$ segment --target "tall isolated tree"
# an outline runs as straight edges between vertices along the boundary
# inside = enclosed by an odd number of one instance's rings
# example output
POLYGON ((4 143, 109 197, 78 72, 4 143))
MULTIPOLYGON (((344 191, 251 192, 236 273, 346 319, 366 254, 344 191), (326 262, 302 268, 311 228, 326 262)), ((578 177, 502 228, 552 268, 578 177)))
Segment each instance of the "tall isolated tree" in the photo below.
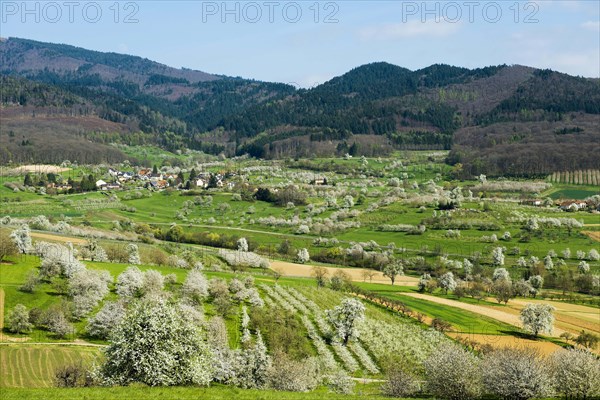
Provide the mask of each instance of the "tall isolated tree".
POLYGON ((528 348, 521 349, 509 348, 495 350, 485 355, 481 368, 484 386, 487 392, 495 395, 504 400, 525 400, 542 397, 549 394, 550 384, 549 371, 545 364, 545 361, 536 350, 528 348))
POLYGON ((210 349, 203 339, 202 332, 179 312, 177 308, 161 299, 154 298, 150 300, 139 301, 130 308, 124 318, 112 334, 110 345, 104 350, 106 361, 101 368, 101 375, 106 385, 127 385, 133 383, 141 383, 149 386, 208 385, 212 377, 212 365, 210 349))
POLYGON ((326 310, 326 314, 329 321, 332 325, 334 329, 334 333, 337 338, 341 340, 344 345, 346 345, 350 339, 354 339, 359 337, 359 332, 357 327, 358 323, 364 320, 365 307, 360 300, 351 298, 345 298, 340 305, 331 310, 326 310))
POLYGON ((14 242, 18 249, 22 254, 26 254, 32 247, 32 241, 30 235, 30 227, 26 224, 22 225, 11 233, 10 237, 14 242))
POLYGON ((310 262, 310 255, 307 248, 303 248, 299 250, 297 254, 297 261, 302 264, 307 263, 309 260, 310 262))
POLYGON ((394 285, 397 276, 400 275, 404 275, 403 267, 402 263, 398 260, 396 260, 391 263, 385 266, 383 270, 383 275, 387 277, 391 280, 392 285, 394 285))
POLYGON ((547 304, 536 304, 528 303, 522 310, 520 316, 524 329, 528 330, 536 337, 540 332, 551 333, 553 328, 554 319, 553 312, 556 309, 552 306, 547 304))

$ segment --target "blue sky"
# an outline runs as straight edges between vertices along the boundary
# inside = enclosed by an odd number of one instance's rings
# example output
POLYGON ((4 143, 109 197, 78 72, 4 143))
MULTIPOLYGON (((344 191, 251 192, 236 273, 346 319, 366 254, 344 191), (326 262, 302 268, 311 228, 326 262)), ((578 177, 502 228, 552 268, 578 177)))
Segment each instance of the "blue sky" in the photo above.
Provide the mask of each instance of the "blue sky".
POLYGON ((241 2, 203 1, 84 1, 28 2, 0 0, 0 35, 69 44, 95 50, 133 54, 176 67, 184 67, 220 74, 296 84, 303 87, 314 86, 364 63, 384 61, 412 69, 417 69, 436 63, 473 67, 502 64, 519 64, 552 69, 571 74, 592 77, 600 77, 600 1, 436 1, 271 1, 241 2))

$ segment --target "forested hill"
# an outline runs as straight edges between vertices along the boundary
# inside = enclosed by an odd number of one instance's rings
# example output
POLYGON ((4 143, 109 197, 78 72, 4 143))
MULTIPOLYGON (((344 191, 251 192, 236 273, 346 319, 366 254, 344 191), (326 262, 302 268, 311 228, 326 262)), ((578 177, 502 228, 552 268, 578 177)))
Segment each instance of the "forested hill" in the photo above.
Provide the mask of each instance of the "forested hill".
MULTIPOLYGON (((71 46, 11 38, 0 43, 0 68, 5 84, 0 91, 6 125, 21 143, 27 143, 28 135, 41 135, 40 130, 32 127, 43 125, 43 134, 56 140, 74 131, 95 143, 157 144, 173 151, 186 147, 213 153, 244 154, 269 158, 342 155, 346 153, 369 156, 388 153, 394 149, 452 149, 449 162, 462 164, 462 174, 519 175, 541 175, 558 170, 600 168, 592 152, 600 142, 600 81, 570 76, 547 70, 505 65, 471 69, 438 64, 415 71, 383 62, 364 65, 309 90, 295 88, 289 85, 207 74, 199 71, 172 68, 140 57, 91 51, 71 46), (585 149, 584 154, 572 155, 576 148, 585 149)), ((24 149, 0 135, 0 162, 19 161, 24 149)))

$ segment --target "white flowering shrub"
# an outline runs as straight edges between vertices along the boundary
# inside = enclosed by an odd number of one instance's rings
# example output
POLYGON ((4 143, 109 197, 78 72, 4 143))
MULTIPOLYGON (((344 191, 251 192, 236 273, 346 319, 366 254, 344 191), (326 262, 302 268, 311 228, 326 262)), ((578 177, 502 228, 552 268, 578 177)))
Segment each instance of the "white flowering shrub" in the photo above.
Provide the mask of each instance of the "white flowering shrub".
POLYGON ((268 386, 273 389, 282 391, 307 392, 314 390, 317 386, 320 380, 319 367, 317 360, 312 358, 301 360, 294 360, 284 354, 278 354, 273 359, 272 364, 268 371, 268 386))
POLYGON ((600 260, 600 253, 595 249, 591 249, 588 254, 587 258, 591 261, 596 261, 600 260))
POLYGON ((455 344, 444 344, 436 349, 427 359, 424 363, 426 374, 426 386, 429 392, 441 399, 456 400, 461 400, 477 398, 481 392, 481 376, 479 366, 479 361, 476 356, 455 344))
POLYGON ((218 253, 219 257, 226 261, 228 265, 239 267, 264 268, 266 269, 270 267, 269 261, 255 253, 251 252, 231 251, 233 250, 220 249, 218 253))
POLYGON ((556 393, 562 394, 565 398, 582 399, 600 397, 600 361, 597 356, 587 350, 579 349, 570 349, 568 350, 559 350, 552 354, 551 359, 552 381, 552 385, 556 393))
POLYGON ((183 318, 179 310, 161 299, 134 304, 112 334, 110 345, 104 350, 106 361, 101 368, 101 377, 105 384, 114 385, 127 385, 135 382, 152 386, 197 385, 208 385, 212 377, 212 356, 199 328, 183 318), (145 329, 138 329, 141 325, 145 329))
POLYGON ((354 391, 355 383, 348 374, 341 370, 338 371, 331 373, 326 376, 326 384, 330 391, 334 393, 343 394, 350 394, 354 391))
POLYGON ((486 354, 481 366, 481 371, 486 392, 493 394, 502 399, 524 400, 543 397, 549 394, 550 384, 550 374, 545 365, 545 361, 538 352, 532 349, 525 349, 503 348, 486 354))

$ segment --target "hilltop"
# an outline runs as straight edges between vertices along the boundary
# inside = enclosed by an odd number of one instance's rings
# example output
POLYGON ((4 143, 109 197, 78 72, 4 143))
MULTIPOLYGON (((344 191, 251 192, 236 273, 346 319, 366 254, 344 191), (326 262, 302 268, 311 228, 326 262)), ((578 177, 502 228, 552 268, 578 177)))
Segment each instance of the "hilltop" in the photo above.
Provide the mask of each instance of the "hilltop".
POLYGON ((289 85, 209 74, 201 71, 172 68, 143 58, 113 53, 103 53, 66 45, 11 38, 0 44, 2 83, 1 97, 3 124, 0 140, 0 162, 57 162, 45 152, 31 150, 31 144, 45 142, 63 149, 65 142, 85 144, 92 154, 69 153, 65 156, 83 162, 114 161, 125 156, 98 146, 114 142, 135 145, 154 145, 173 151, 189 148, 214 154, 239 155, 247 153, 259 158, 274 158, 353 155, 384 156, 398 149, 452 149, 448 162, 457 165, 456 177, 466 177, 484 173, 491 175, 540 176, 559 171, 600 168, 598 159, 592 156, 600 151, 600 81, 517 65, 503 65, 472 69, 439 64, 414 71, 384 62, 363 65, 309 90, 296 88, 289 85))

